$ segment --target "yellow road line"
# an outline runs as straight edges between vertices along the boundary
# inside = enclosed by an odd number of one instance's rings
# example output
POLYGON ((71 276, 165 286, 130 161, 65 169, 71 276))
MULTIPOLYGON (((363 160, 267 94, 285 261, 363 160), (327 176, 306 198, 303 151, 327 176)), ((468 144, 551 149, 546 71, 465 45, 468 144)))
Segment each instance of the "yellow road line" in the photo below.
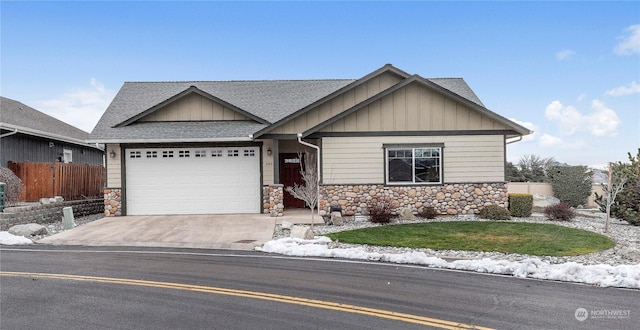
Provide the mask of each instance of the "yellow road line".
POLYGON ((311 307, 359 314, 435 327, 443 329, 476 329, 491 330, 491 328, 480 327, 472 325, 421 316, 359 306, 326 301, 302 298, 268 293, 204 286, 167 282, 162 282, 130 279, 58 274, 39 273, 19 272, 8 272, 0 271, 0 276, 7 276, 41 278, 87 281, 103 283, 131 285, 192 291, 250 298, 293 304, 311 307))

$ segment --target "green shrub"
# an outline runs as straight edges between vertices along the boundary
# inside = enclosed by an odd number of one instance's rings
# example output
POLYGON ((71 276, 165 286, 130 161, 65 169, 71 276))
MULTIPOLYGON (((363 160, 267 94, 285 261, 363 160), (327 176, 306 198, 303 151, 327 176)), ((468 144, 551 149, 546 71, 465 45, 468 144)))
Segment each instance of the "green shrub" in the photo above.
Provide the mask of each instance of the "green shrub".
POLYGON ((5 192, 6 196, 5 196, 7 204, 16 203, 20 201, 20 196, 23 190, 22 181, 8 168, 0 167, 0 182, 6 183, 5 192))
POLYGON ((529 194, 520 194, 514 193, 508 195, 509 209, 511 216, 518 217, 527 217, 531 216, 532 211, 533 207, 533 195, 529 194))
POLYGON ((511 216, 509 210, 505 208, 501 207, 497 205, 491 205, 487 206, 480 210, 479 217, 484 219, 499 220, 508 220, 511 216))
POLYGON ((423 218, 428 219, 433 219, 436 217, 437 213, 437 212, 434 207, 428 206, 426 206, 421 209, 418 215, 423 218))
POLYGON ((561 203, 563 202, 545 207, 544 212, 548 219, 554 221, 569 221, 575 217, 576 213, 572 207, 567 203, 561 203))
POLYGON ((374 198, 367 203, 367 211, 369 215, 369 220, 373 223, 390 223, 395 216, 393 213, 393 206, 391 200, 388 198, 374 198))
POLYGON ((562 202, 566 203, 573 207, 577 207, 581 205, 585 205, 592 191, 592 172, 588 170, 586 166, 551 166, 547 168, 547 176, 551 184, 554 196, 562 202))

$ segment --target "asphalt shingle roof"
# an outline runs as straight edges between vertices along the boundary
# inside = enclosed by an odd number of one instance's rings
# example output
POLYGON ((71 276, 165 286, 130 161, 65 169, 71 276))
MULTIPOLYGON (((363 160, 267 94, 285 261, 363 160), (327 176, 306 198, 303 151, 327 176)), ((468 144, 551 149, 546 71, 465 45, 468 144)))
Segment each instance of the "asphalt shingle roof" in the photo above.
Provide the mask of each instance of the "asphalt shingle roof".
POLYGON ((87 132, 41 112, 22 103, 5 97, 0 97, 0 122, 15 126, 22 127, 55 135, 66 137, 83 141, 87 139, 89 135, 87 132))
MULTIPOLYGON (((246 137, 263 129, 269 125, 248 121, 232 122, 216 121, 199 123, 189 122, 178 122, 133 123, 128 125, 119 125, 193 87, 198 89, 272 124, 284 119, 311 104, 357 81, 353 79, 337 79, 335 80, 267 80, 245 81, 189 81, 167 82, 126 82, 107 109, 91 134, 90 140, 95 142, 135 140, 169 140, 173 139, 182 140, 217 139, 239 137, 246 137)), ((462 78, 429 78, 428 80, 480 106, 485 106, 462 78)))

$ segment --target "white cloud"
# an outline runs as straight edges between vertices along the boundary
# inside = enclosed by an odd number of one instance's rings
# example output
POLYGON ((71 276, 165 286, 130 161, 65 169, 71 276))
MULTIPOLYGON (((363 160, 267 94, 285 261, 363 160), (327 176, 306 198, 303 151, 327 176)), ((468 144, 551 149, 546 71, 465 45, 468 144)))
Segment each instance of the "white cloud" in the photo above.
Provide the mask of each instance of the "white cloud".
POLYGON ((640 54, 640 24, 632 25, 625 29, 630 34, 618 37, 619 43, 615 46, 614 51, 615 54, 623 56, 625 55, 640 54))
POLYGON ((587 98, 588 95, 586 93, 582 93, 578 96, 577 101, 578 102, 580 102, 587 98))
POLYGON ((550 103, 547 107, 545 113, 545 117, 549 120, 558 124, 560 129, 564 135, 572 135, 580 131, 585 131, 594 136, 612 136, 617 134, 617 128, 621 124, 616 112, 609 108, 601 101, 594 99, 591 106, 592 112, 586 116, 572 106, 563 106, 561 102, 556 100, 550 103))
POLYGON ((559 146, 563 143, 561 139, 559 138, 545 133, 540 137, 539 142, 540 146, 546 147, 550 147, 559 146))
POLYGON ((88 86, 80 88, 75 88, 53 99, 45 100, 34 102, 35 108, 69 124, 86 131, 90 132, 108 106, 114 96, 113 92, 107 89, 98 81, 92 77, 88 86))
POLYGON ((632 81, 632 82, 624 86, 620 86, 607 91, 605 94, 607 95, 616 96, 623 96, 627 95, 640 93, 640 84, 634 81, 632 81))
POLYGON ((574 54, 575 56, 575 51, 566 49, 568 50, 563 50, 556 53, 556 59, 559 61, 564 61, 570 59, 574 54))

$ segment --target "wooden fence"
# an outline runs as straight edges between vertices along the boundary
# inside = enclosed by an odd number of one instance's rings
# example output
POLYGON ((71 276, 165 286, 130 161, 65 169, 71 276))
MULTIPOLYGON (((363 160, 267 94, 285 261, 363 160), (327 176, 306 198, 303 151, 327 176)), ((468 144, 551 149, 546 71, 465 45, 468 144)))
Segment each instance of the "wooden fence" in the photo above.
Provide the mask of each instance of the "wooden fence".
POLYGON ((35 163, 29 162, 19 163, 9 162, 8 166, 22 181, 23 185, 23 189, 20 200, 27 202, 37 201, 41 198, 45 198, 57 196, 61 196, 66 200, 74 200, 102 196, 105 182, 105 170, 103 166, 55 162, 51 163, 35 163))

